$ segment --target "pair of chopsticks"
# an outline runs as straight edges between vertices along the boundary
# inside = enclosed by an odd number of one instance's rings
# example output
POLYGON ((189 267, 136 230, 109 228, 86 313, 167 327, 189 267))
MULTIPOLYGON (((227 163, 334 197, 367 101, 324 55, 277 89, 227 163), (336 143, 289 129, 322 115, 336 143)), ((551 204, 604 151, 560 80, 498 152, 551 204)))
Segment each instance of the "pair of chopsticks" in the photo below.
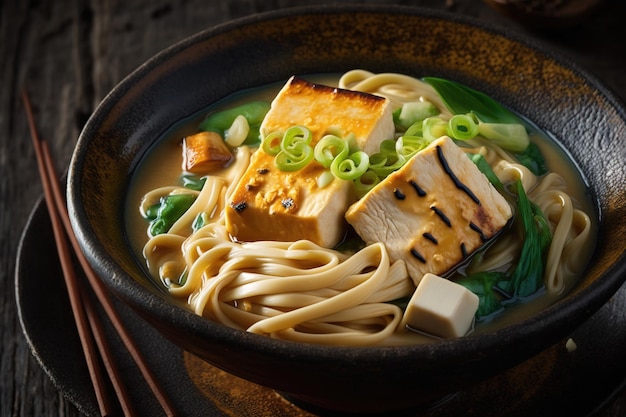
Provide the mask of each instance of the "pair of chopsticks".
POLYGON ((104 372, 101 368, 103 364, 124 416, 132 416, 136 415, 118 369, 115 363, 93 300, 83 282, 77 280, 69 242, 94 294, 147 383, 160 405, 169 417, 177 414, 165 393, 159 385, 128 331, 120 319, 103 284, 92 269, 81 250, 70 223, 65 202, 47 142, 39 137, 34 120, 31 104, 27 93, 23 90, 22 95, 38 165, 47 206, 52 225, 56 245, 74 317, 101 416, 113 416, 116 409, 108 391, 104 372))

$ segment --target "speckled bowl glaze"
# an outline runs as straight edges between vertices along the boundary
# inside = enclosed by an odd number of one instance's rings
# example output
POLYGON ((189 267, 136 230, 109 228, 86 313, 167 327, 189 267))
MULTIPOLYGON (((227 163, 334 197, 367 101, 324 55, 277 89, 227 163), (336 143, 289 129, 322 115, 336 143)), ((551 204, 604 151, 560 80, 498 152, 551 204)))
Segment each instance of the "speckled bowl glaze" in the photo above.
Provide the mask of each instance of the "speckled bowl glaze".
POLYGON ((572 64, 541 47, 504 31, 436 11, 401 7, 350 6, 291 9, 262 14, 206 30, 158 54, 118 85, 102 102, 83 129, 68 174, 68 203, 72 222, 85 254, 108 288, 176 344, 228 372, 276 390, 298 401, 331 410, 357 412, 383 412, 430 405, 452 392, 517 364, 559 341, 597 310, 619 289, 626 277, 626 194, 626 119, 624 107, 601 83, 572 64), (421 346, 356 348, 319 346, 280 341, 228 328, 201 318, 173 303, 149 285, 143 268, 129 249, 123 225, 125 194, 134 169, 156 139, 175 123, 238 90, 283 80, 294 74, 335 73, 360 67, 375 72, 400 72, 418 76, 438 76, 453 79, 487 93, 554 134, 575 159, 591 186, 601 222, 597 252, 581 283, 559 303, 525 320, 493 332, 421 346))

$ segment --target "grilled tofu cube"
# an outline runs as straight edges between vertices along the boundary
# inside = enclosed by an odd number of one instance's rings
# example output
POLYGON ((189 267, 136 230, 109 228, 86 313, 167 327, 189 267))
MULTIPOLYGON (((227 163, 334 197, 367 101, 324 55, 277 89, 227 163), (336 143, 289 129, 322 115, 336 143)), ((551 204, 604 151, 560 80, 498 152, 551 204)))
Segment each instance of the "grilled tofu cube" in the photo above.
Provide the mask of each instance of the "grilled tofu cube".
POLYGON ((416 285, 427 272, 442 276, 464 260, 505 226, 512 215, 511 207, 460 148, 449 137, 441 137, 410 159, 401 169, 393 173, 375 187, 365 196, 350 207, 346 214, 346 219, 366 243, 384 242, 393 261, 402 259, 406 262, 409 273, 416 285))
POLYGON ((352 185, 346 181, 336 180, 322 189, 317 186, 317 177, 325 170, 320 164, 311 164, 299 171, 290 173, 283 172, 274 166, 273 157, 259 150, 253 155, 249 170, 242 179, 232 196, 230 204, 226 208, 227 231, 239 241, 256 241, 260 240, 291 241, 306 239, 325 247, 331 247, 337 244, 344 234, 346 225, 343 215, 350 203, 349 198, 352 185))
MULTIPOLYGON (((274 158, 260 149, 253 154, 249 166, 232 195, 225 211, 228 232, 239 241, 269 240, 282 241, 310 240, 323 247, 334 247, 343 236, 347 225, 344 216, 346 209, 355 199, 351 183, 336 179, 329 185, 319 188, 318 177, 327 170, 315 161, 297 172, 284 172, 275 167, 274 158)), ((297 124, 311 129, 313 146, 329 131, 355 134, 357 145, 367 152, 376 152, 383 140, 393 137, 394 131, 393 118, 389 101, 381 97, 314 84, 292 77, 275 98, 261 126, 262 136, 278 130, 282 132, 297 124)))
POLYGON ((461 285, 432 274, 425 274, 421 280, 407 306, 404 317, 404 322, 412 329, 442 338, 460 337, 466 335, 471 329, 474 321, 474 317, 479 305, 479 297, 461 285))
POLYGON ((183 139, 183 160, 182 169, 186 171, 201 175, 209 173, 222 168, 230 162, 232 158, 232 154, 222 138, 218 133, 212 132, 201 132, 194 135, 188 136, 183 139))

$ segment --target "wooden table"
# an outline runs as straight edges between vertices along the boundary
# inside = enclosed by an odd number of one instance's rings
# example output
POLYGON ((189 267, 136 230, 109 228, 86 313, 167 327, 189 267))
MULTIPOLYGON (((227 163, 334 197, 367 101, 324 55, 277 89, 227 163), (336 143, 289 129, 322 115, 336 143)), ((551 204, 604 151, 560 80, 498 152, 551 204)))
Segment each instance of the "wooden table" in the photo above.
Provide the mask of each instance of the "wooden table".
MULTIPOLYGON (((0 314, 2 318, 0 329, 0 416, 76 416, 80 414, 53 385, 31 354, 19 323, 14 292, 14 274, 18 242, 30 211, 42 194, 20 93, 22 86, 27 89, 33 103, 40 131, 50 143, 60 172, 65 170, 81 127, 97 104, 112 87, 141 63, 160 50, 200 30, 230 19, 283 7, 323 3, 310 0, 229 0, 211 2, 196 0, 121 0, 44 0, 37 2, 5 0, 0 8, 0 60, 2 85, 0 108, 0 230, 2 238, 0 248, 0 314)), ((502 16, 479 0, 404 0, 397 3, 444 9, 508 27, 541 41, 597 76, 622 99, 626 100, 626 24, 626 3, 621 0, 607 0, 602 7, 580 26, 572 30, 549 33, 532 31, 502 16)), ((626 416, 626 391, 613 400, 599 415, 605 417, 626 416)), ((336 3, 393 3, 382 0, 333 2, 336 3)))

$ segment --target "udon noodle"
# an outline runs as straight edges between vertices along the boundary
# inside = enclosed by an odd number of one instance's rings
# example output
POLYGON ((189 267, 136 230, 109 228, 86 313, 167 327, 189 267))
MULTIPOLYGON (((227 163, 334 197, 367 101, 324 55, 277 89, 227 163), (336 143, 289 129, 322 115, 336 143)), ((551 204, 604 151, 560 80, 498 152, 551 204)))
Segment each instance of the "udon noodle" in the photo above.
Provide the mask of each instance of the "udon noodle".
MULTIPOLYGON (((165 233, 150 237, 142 250, 151 274, 161 281, 173 297, 185 301, 195 313, 232 327, 277 338, 303 342, 340 345, 368 345, 385 344, 407 331, 403 325, 403 309, 391 301, 409 297, 416 288, 402 260, 391 262, 384 244, 380 242, 350 251, 324 248, 310 241, 279 242, 275 241, 235 242, 226 230, 224 209, 255 148, 241 146, 236 149, 234 162, 224 170, 208 176, 202 190, 194 192, 185 187, 169 186, 153 189, 144 196, 141 207, 143 213, 165 195, 196 193, 195 201, 183 216, 165 233), (204 225, 193 233, 191 224, 199 213, 205 214, 204 225)), ((507 152, 488 140, 477 138, 467 142, 468 151, 482 154, 504 185, 520 179, 530 200, 542 209, 553 234, 547 257, 544 278, 546 293, 557 296, 567 292, 585 267, 586 258, 581 256, 592 237, 592 220, 569 193, 565 179, 554 171, 538 178, 507 152)), ((432 87, 418 79, 400 74, 374 74, 358 69, 342 75, 337 83, 339 87, 388 97, 396 108, 409 101, 426 100, 436 105, 445 119, 452 117, 432 87)), ((466 273, 476 270, 504 270, 514 263, 522 244, 514 231, 501 235, 481 256, 481 261, 468 264, 466 273)))

